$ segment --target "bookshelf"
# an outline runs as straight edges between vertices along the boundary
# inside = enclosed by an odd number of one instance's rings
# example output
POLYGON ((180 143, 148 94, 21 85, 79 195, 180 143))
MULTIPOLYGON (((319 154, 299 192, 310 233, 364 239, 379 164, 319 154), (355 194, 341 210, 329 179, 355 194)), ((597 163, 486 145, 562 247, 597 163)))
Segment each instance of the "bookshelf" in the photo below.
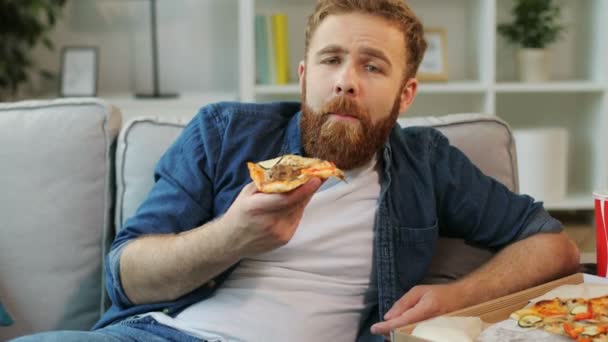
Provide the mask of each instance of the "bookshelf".
MULTIPOLYGON (((549 210, 586 210, 594 208, 591 194, 594 189, 608 189, 608 153, 604 147, 608 144, 608 79, 608 22, 603 17, 608 11, 608 0, 556 0, 562 11, 562 19, 567 28, 561 40, 550 46, 552 56, 551 81, 542 83, 522 83, 517 81, 514 47, 508 44, 496 31, 496 24, 508 20, 513 0, 408 0, 426 27, 441 27, 447 31, 448 41, 447 45, 449 76, 448 82, 421 83, 418 95, 407 116, 431 116, 462 112, 479 112, 499 116, 513 128, 564 127, 569 133, 569 150, 567 196, 562 202, 544 204, 549 210)), ((239 0, 239 36, 240 64, 239 99, 243 101, 299 100, 299 88, 297 82, 297 65, 303 56, 304 34, 307 17, 313 9, 314 0, 239 0), (256 85, 254 15, 270 12, 284 12, 288 17, 290 83, 286 85, 256 85)))

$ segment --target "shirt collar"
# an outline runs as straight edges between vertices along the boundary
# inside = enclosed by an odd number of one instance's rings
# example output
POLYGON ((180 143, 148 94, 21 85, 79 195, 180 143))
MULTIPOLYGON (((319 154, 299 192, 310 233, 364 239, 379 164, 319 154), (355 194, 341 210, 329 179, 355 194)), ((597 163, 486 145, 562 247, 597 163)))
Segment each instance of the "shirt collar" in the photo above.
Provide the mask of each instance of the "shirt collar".
POLYGON ((281 153, 284 154, 288 154, 303 155, 303 150, 301 140, 301 132, 300 125, 301 115, 301 111, 299 111, 289 120, 287 128, 281 153))

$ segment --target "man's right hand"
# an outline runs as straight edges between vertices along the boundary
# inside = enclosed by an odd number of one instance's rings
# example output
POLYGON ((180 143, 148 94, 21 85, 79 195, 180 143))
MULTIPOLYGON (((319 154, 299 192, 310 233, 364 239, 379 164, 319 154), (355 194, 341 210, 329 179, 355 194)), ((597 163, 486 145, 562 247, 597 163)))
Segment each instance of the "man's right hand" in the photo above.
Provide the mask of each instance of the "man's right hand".
POLYGON ((323 182, 319 178, 313 178, 303 185, 287 193, 269 194, 258 192, 254 184, 250 183, 244 187, 234 202, 222 218, 223 224, 231 230, 231 238, 235 248, 240 251, 241 256, 246 257, 270 251, 288 243, 295 233, 303 214, 304 209, 323 182))
POLYGON ((304 209, 321 183, 321 179, 315 178, 289 193, 279 194, 266 194, 258 192, 252 183, 245 186, 229 209, 220 219, 207 222, 202 226, 177 234, 164 234, 143 236, 128 244, 123 251, 120 260, 120 278, 127 297, 135 304, 154 303, 174 300, 198 288, 243 258, 272 250, 285 244, 292 238, 303 214, 304 209))

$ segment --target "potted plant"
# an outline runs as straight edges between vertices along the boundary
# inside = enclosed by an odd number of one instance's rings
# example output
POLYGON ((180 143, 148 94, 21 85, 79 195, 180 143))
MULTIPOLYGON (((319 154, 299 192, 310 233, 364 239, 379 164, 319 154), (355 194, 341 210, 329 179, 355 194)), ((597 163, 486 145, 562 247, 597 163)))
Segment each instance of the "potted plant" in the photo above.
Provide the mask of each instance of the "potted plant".
POLYGON ((541 82, 549 79, 550 57, 547 46, 557 40, 565 28, 559 23, 560 17, 560 8, 554 4, 553 0, 515 0, 512 11, 513 21, 509 23, 503 23, 498 26, 498 32, 504 36, 508 41, 519 46, 517 53, 518 67, 518 71, 520 80, 526 82, 541 82))
POLYGON ((20 85, 28 81, 31 72, 38 71, 43 78, 54 78, 53 73, 37 68, 34 64, 30 55, 32 49, 41 43, 49 50, 53 50, 53 45, 48 35, 50 31, 55 25, 57 19, 61 12, 66 0, 1 0, 0 5, 0 50, 0 101, 5 101, 15 99, 20 85))

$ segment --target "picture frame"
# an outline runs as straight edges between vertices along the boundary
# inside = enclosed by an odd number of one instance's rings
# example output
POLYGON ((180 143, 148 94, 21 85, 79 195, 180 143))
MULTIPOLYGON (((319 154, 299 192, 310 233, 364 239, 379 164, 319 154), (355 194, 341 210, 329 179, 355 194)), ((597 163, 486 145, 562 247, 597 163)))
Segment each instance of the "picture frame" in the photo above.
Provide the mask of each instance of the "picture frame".
POLYGON ((93 46, 63 46, 61 56, 61 68, 59 93, 61 97, 92 97, 97 96, 98 70, 98 48, 93 46))
POLYGON ((427 49, 417 72, 417 79, 421 81, 448 81, 448 66, 447 43, 447 31, 443 28, 427 28, 424 33, 425 39, 427 42, 427 49))

